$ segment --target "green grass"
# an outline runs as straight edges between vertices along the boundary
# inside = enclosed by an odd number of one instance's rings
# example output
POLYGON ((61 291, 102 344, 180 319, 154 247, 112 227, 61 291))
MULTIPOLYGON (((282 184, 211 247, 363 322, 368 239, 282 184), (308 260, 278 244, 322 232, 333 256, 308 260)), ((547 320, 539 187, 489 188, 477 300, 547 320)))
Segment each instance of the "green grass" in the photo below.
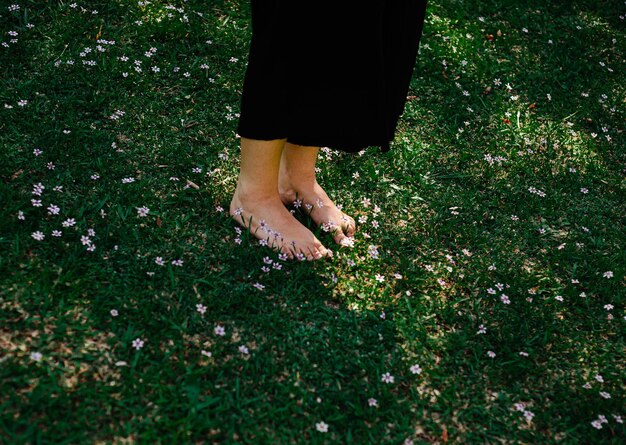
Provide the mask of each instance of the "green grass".
MULTIPOLYGON (((235 443, 278 444, 541 443, 578 444, 623 443, 626 201, 625 100, 626 6, 612 0, 526 1, 431 0, 411 90, 390 154, 369 147, 361 156, 321 150, 318 181, 359 223, 355 247, 339 251, 330 262, 287 263, 244 233, 237 244, 236 224, 226 212, 237 181, 239 144, 235 131, 250 34, 248 1, 194 0, 142 4, 135 1, 43 2, 19 1, 19 10, 0 9, 0 127, 0 443, 235 443), (94 251, 80 242, 91 228, 94 251), (262 271, 265 256, 282 266, 262 271), (38 182, 46 187, 40 197, 31 193, 38 182), (131 344, 138 337, 146 342, 139 351, 131 344), (599 430, 591 424, 601 415, 606 417, 599 430), (327 433, 316 430, 318 421, 328 424, 327 433), (57 216, 46 210, 52 203, 60 208, 57 216), (38 230, 46 236, 41 242, 30 235, 38 230), (146 217, 137 216, 142 205, 150 209, 146 217), (387 372, 395 378, 387 384, 381 378, 387 372), (76 225, 61 226, 70 217, 76 225)), ((332 247, 330 234, 316 230, 322 242, 332 247)))

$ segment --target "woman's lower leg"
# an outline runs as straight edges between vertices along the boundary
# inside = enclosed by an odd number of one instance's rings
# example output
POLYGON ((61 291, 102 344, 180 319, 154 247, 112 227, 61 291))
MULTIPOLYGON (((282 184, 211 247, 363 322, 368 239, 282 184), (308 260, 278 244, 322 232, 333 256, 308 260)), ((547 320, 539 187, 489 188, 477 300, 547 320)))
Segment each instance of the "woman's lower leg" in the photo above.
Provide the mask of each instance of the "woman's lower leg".
POLYGON ((353 237, 356 229, 356 225, 354 219, 340 210, 328 196, 317 181, 316 170, 316 163, 320 147, 298 145, 286 142, 282 153, 278 186, 281 198, 286 205, 298 198, 302 200, 303 207, 311 209, 311 217, 317 224, 332 230, 335 242, 339 244, 349 243, 349 240, 344 240, 346 236, 353 237))
POLYGON ((280 163, 285 139, 278 139, 269 141, 257 140, 241 137, 241 144, 240 171, 236 189, 230 207, 230 213, 237 222, 250 230, 253 235, 261 240, 268 240, 268 246, 274 242, 275 246, 292 258, 296 254, 301 253, 309 259, 313 259, 333 254, 321 244, 321 242, 286 209, 280 198, 278 186, 280 163))

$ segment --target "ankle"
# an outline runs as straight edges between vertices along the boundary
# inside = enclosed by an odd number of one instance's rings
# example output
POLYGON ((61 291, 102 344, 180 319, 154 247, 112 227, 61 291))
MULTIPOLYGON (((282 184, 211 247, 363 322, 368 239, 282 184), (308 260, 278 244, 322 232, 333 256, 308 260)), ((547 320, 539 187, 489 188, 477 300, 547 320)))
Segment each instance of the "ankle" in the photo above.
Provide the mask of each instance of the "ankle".
POLYGON ((233 198, 244 203, 268 202, 278 198, 278 188, 260 187, 255 184, 246 184, 238 181, 233 197, 233 198))
POLYGON ((307 190, 313 188, 317 183, 316 177, 315 173, 299 174, 295 174, 291 173, 282 178, 283 180, 281 184, 283 187, 287 186, 292 189, 297 190, 307 190))
POLYGON ((278 191, 278 180, 274 181, 264 181, 248 180, 240 178, 237 181, 237 185, 235 188, 235 195, 242 197, 265 198, 270 198, 276 195, 278 191))

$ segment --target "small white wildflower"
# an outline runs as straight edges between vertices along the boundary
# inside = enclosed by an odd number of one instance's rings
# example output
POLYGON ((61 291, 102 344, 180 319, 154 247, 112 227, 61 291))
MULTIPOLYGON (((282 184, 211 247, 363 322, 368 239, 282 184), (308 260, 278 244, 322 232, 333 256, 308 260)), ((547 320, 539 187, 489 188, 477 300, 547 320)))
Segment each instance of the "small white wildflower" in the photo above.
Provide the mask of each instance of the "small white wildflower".
POLYGON ((144 345, 144 341, 140 338, 136 338, 132 343, 132 347, 133 347, 137 350, 141 349, 144 345))
POLYGON ((316 423, 316 427, 317 431, 323 432, 327 432, 328 430, 328 424, 324 423, 326 422, 321 421, 321 422, 316 423))
POLYGON ((386 383, 393 383, 394 381, 394 377, 388 372, 387 372, 382 375, 381 380, 386 383))
POLYGON ((138 207, 137 210, 138 216, 142 217, 146 217, 150 210, 150 209, 144 206, 142 207, 138 207))
POLYGON ((594 377, 597 381, 603 383, 604 381, 603 376, 599 374, 596 374, 594 377))

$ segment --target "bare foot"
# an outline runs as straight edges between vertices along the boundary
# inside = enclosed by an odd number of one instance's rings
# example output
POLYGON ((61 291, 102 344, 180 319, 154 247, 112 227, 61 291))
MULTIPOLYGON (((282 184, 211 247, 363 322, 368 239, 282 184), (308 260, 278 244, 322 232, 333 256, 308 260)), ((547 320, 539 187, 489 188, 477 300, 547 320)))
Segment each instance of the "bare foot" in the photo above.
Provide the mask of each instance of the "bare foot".
POLYGON ((296 207, 301 207, 313 220, 317 225, 321 225, 323 230, 331 232, 336 243, 342 245, 350 245, 352 241, 346 238, 353 238, 356 230, 356 224, 353 218, 341 211, 329 197, 316 180, 306 182, 307 185, 303 185, 289 177, 281 171, 279 178, 279 194, 284 205, 292 205, 296 207))
POLYGON ((284 253, 291 259, 295 257, 301 260, 305 259, 312 260, 333 255, 332 251, 324 247, 322 243, 287 210, 281 201, 279 195, 271 198, 261 198, 242 192, 238 186, 230 203, 230 215, 242 226, 246 228, 257 238, 276 251, 284 253))

